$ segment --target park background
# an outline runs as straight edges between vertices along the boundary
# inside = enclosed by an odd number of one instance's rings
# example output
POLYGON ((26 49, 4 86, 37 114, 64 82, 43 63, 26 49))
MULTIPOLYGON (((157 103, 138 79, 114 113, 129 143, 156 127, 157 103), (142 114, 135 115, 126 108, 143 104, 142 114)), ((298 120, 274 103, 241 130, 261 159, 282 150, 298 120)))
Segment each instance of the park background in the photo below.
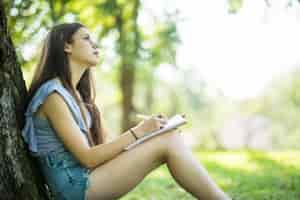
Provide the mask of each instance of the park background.
MULTIPOLYGON (((121 132, 138 123, 137 113, 149 114, 162 113, 168 116, 178 113, 186 113, 188 123, 182 129, 186 144, 192 148, 195 155, 221 187, 235 199, 285 199, 292 200, 300 199, 300 160, 299 156, 300 122, 300 53, 300 2, 296 0, 217 0, 195 1, 163 0, 94 0, 86 1, 64 0, 4 0, 9 29, 22 70, 24 79, 28 88, 37 63, 43 40, 52 26, 60 23, 77 21, 86 25, 99 45, 101 58, 94 71, 97 85, 97 103, 104 118, 104 123, 110 133, 109 140, 114 140, 121 132)), ((137 188, 121 199, 193 199, 173 179, 164 166, 152 173, 137 188)))

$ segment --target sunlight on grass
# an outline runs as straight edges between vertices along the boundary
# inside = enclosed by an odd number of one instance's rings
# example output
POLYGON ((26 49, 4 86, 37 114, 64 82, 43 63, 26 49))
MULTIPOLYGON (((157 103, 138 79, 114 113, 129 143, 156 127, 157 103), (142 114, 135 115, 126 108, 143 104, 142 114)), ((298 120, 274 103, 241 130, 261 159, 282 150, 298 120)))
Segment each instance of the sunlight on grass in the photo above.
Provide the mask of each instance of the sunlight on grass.
MULTIPOLYGON (((295 151, 283 152, 272 152, 268 153, 258 152, 239 151, 237 152, 195 152, 194 155, 206 168, 211 176, 218 184, 224 190, 235 200, 259 200, 264 199, 269 200, 277 200, 281 199, 296 200, 300 199, 300 163, 299 152, 295 151)), ((165 200, 180 200, 195 199, 177 184, 170 174, 165 164, 150 174, 132 191, 122 198, 122 200, 138 200, 142 199, 165 200)))
POLYGON ((234 170, 234 169, 238 170, 251 171, 255 171, 259 170, 260 167, 261 166, 256 163, 251 162, 250 158, 248 157, 246 153, 233 154, 223 153, 222 153, 218 152, 220 153, 211 154, 207 154, 205 155, 199 153, 195 155, 200 160, 202 160, 206 162, 217 162, 219 167, 220 166, 234 170), (202 155, 203 155, 203 160, 202 158, 201 154, 202 155))

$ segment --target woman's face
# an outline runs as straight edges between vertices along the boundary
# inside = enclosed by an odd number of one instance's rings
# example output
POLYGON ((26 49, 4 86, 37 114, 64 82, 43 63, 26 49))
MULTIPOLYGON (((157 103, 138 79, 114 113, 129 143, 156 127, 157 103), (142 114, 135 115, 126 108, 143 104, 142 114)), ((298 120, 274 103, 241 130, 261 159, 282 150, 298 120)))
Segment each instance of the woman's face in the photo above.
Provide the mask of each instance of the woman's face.
POLYGON ((65 47, 65 52, 69 53, 69 58, 73 61, 80 64, 81 65, 88 66, 86 67, 95 66, 99 61, 99 52, 97 46, 94 41, 91 40, 89 32, 87 28, 83 27, 81 27, 74 33, 72 38, 73 40, 70 45, 67 43, 65 47))

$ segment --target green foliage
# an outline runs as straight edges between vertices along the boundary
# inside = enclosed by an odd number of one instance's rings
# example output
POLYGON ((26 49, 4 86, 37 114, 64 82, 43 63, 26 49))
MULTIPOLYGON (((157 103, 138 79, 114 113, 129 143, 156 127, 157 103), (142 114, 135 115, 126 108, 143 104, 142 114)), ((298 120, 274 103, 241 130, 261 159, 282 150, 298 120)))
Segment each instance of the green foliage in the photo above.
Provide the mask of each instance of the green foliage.
POLYGON ((12 36, 12 38, 16 48, 16 51, 19 61, 23 66, 27 60, 23 56, 24 47, 29 44, 34 42, 40 39, 39 34, 45 30, 40 26, 44 27, 48 26, 49 18, 45 17, 45 13, 47 13, 49 9, 48 4, 44 1, 38 1, 26 0, 24 1, 6 1, 6 11, 8 19, 8 28, 12 36))
POLYGON ((177 28, 176 23, 178 22, 173 20, 175 19, 169 19, 165 22, 157 22, 157 23, 152 33, 143 33, 144 43, 142 43, 144 52, 145 53, 149 56, 145 57, 144 62, 148 62, 154 67, 158 66, 161 63, 170 63, 175 64, 175 62, 176 48, 180 41, 177 31, 177 28))
POLYGON ((228 0, 228 12, 233 13, 237 13, 240 8, 241 10, 241 8, 243 4, 243 0, 228 0))
POLYGON ((274 80, 270 87, 268 88, 263 96, 257 99, 258 104, 260 104, 258 112, 268 117, 272 122, 272 129, 274 144, 277 148, 299 148, 298 142, 300 138, 300 120, 299 116, 300 110, 300 95, 299 91, 300 83, 300 71, 296 69, 296 71, 283 75, 274 80))
MULTIPOLYGON (((279 200, 283 199, 294 200, 298 200, 300 193, 300 165, 299 152, 279 152, 275 153, 249 152, 195 152, 195 155, 198 159, 206 168, 211 176, 218 184, 225 191, 235 200, 279 200)), ((141 184, 137 186, 134 190, 121 199, 126 200, 154 199, 161 200, 171 200, 176 199, 189 200, 196 199, 183 190, 174 180, 170 174, 166 166, 164 165, 147 176, 141 184)))

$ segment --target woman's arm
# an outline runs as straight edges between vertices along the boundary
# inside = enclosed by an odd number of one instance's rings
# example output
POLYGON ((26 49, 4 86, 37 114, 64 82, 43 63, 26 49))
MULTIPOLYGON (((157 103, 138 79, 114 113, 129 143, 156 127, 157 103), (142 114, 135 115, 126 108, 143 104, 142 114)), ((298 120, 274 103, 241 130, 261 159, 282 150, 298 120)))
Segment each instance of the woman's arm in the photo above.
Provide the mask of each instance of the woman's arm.
POLYGON ((102 115, 100 115, 101 119, 101 129, 102 133, 104 136, 104 142, 102 143, 107 143, 109 139, 109 135, 110 135, 106 127, 105 127, 103 122, 104 122, 102 115))
POLYGON ((63 99, 59 94, 55 92, 48 96, 41 108, 44 113, 54 129, 58 136, 62 141, 66 147, 79 161, 82 165, 88 168, 94 168, 99 165, 109 160, 110 160, 123 151, 124 148, 130 144, 135 141, 135 139, 128 130, 112 142, 106 143, 94 146, 95 147, 89 147, 87 140, 83 134, 82 134, 80 129, 73 117, 73 116, 67 105, 63 99))

